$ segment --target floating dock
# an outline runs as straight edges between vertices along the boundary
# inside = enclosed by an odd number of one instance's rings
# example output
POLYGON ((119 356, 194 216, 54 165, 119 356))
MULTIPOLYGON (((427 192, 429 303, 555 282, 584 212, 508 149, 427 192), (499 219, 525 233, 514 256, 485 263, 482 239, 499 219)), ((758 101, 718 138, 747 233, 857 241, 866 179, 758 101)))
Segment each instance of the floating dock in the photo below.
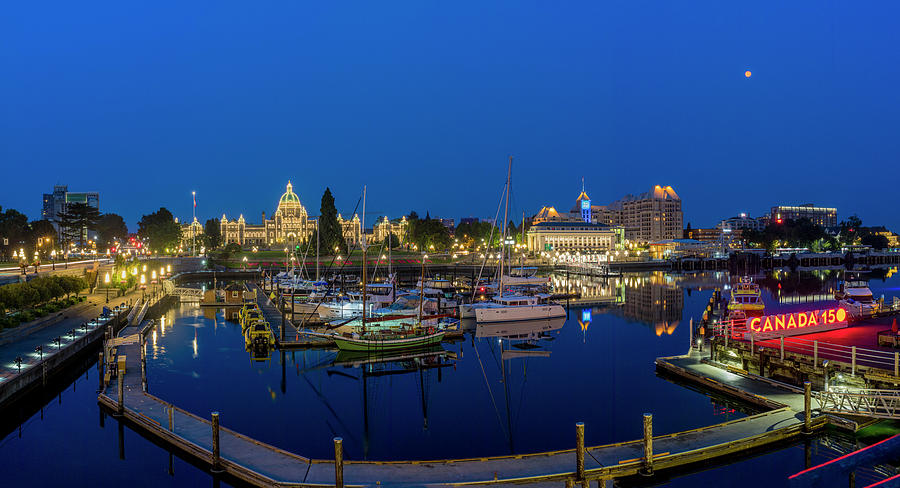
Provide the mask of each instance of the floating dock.
POLYGON ((576 448, 530 454, 478 458, 412 461, 341 461, 307 458, 258 441, 218 425, 218 415, 205 419, 148 393, 141 364, 143 341, 131 340, 118 346, 117 354, 125 356, 121 401, 117 388, 107 388, 99 395, 98 402, 162 443, 173 447, 202 464, 222 470, 230 476, 256 486, 335 485, 338 474, 347 485, 386 485, 475 484, 606 480, 631 476, 645 470, 664 470, 708 462, 788 440, 824 427, 834 417, 812 416, 812 410, 805 407, 805 395, 777 385, 745 377, 729 378, 730 373, 704 363, 692 355, 657 359, 657 367, 691 380, 704 382, 731 396, 766 407, 769 411, 737 420, 677 433, 654 436, 644 425, 649 437, 609 445, 583 447, 584 425, 576 427, 576 448))

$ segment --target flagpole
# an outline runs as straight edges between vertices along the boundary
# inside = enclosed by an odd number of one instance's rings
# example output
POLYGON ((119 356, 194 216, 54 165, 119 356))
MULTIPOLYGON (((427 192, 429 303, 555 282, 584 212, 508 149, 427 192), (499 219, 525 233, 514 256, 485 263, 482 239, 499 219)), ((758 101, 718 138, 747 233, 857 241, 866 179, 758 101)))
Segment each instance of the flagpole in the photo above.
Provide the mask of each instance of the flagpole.
POLYGON ((192 202, 193 204, 192 209, 192 213, 193 219, 190 226, 191 230, 192 238, 192 256, 196 256, 195 248, 195 235, 196 233, 193 227, 193 222, 196 221, 196 192, 192 190, 192 202))

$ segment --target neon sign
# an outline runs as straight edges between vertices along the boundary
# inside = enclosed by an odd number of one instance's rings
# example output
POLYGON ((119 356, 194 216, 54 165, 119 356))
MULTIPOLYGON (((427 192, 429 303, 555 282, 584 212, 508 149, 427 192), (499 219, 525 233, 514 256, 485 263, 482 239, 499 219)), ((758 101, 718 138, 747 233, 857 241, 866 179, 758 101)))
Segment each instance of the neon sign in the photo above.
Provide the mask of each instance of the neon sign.
POLYGON ((749 330, 757 333, 776 332, 815 327, 842 325, 846 325, 847 313, 843 308, 796 312, 776 315, 747 318, 746 325, 749 330))

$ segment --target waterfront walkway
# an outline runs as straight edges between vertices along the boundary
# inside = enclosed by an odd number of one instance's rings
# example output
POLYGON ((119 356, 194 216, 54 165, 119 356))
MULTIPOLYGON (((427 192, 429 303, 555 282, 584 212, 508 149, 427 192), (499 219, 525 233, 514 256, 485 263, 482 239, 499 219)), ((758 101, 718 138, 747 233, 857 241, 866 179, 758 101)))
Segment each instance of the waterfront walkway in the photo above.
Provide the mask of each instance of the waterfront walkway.
MULTIPOLYGON (((698 354, 675 358, 660 358, 656 364, 666 364, 672 371, 733 387, 725 393, 740 392, 743 388, 761 404, 773 408, 767 412, 724 423, 678 433, 655 436, 653 440, 653 467, 657 470, 689 465, 786 440, 801 434, 804 424, 803 395, 770 383, 736 375, 703 363, 698 354)), ((564 450, 523 455, 447 460, 385 462, 345 461, 343 471, 344 482, 350 485, 406 485, 485 484, 499 482, 532 482, 573 480, 576 476, 576 450, 564 450)), ((127 356, 124 384, 124 416, 160 441, 173 446, 201 462, 212 466, 212 429, 210 421, 188 412, 143 391, 140 372, 140 346, 135 342, 118 346, 118 353, 127 356), (168 409, 172 407, 174 428, 169 430, 168 409)), ((223 427, 220 431, 221 466, 230 475, 257 486, 333 485, 335 481, 335 466, 332 460, 312 460, 257 441, 223 427)), ((585 477, 589 479, 608 479, 634 475, 644 466, 644 444, 642 440, 586 448, 585 477)), ((99 395, 100 403, 113 410, 117 409, 118 397, 115 384, 99 395)), ((825 426, 826 417, 817 417, 811 420, 813 430, 825 426)), ((223 426, 228 424, 227 416, 221 419, 223 426)))
POLYGON ((0 382, 10 382, 20 373, 19 368, 15 361, 17 357, 22 358, 21 369, 22 374, 28 369, 37 365, 42 361, 41 356, 35 349, 40 345, 43 349, 43 359, 47 359, 60 348, 64 348, 68 345, 78 340, 87 333, 81 326, 95 319, 102 314, 103 308, 107 307, 111 310, 123 304, 130 304, 141 297, 140 290, 117 298, 111 297, 107 305, 105 293, 96 293, 87 295, 87 301, 59 312, 64 318, 54 324, 41 328, 0 346, 0 382), (56 337, 60 337, 60 346, 55 341, 56 337), (74 328, 75 332, 74 338, 70 333, 74 328))

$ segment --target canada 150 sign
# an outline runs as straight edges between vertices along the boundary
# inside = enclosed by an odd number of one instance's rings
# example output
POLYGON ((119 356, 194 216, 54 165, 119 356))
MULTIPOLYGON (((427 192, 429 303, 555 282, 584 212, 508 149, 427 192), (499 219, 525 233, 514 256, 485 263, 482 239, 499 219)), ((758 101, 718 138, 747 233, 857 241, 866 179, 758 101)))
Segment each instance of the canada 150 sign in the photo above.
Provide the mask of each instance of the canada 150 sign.
POLYGON ((824 326, 832 326, 846 325, 847 313, 843 308, 821 310, 805 311, 782 314, 748 318, 746 324, 748 330, 757 333, 778 332, 787 332, 791 329, 805 329, 809 332, 815 332, 809 328, 818 328, 824 326))

